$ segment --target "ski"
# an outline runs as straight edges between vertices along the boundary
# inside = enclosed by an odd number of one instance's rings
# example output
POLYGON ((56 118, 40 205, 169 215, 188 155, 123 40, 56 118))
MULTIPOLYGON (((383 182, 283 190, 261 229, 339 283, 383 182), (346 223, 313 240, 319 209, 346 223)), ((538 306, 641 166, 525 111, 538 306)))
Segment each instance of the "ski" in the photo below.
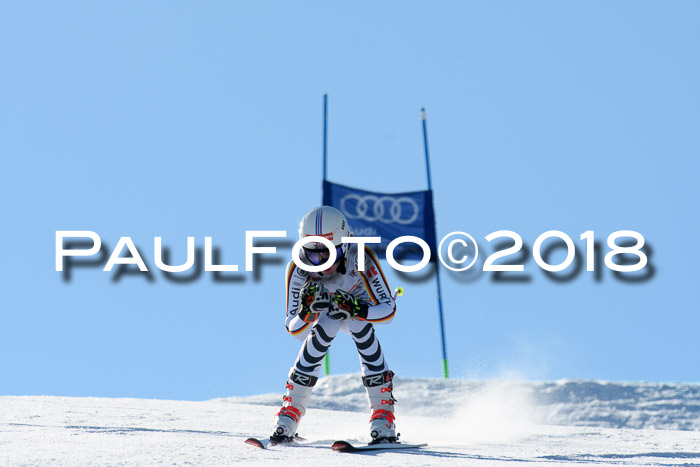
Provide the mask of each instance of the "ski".
POLYGON ((383 443, 364 445, 357 446, 353 445, 347 441, 342 440, 333 442, 331 448, 332 450, 340 452, 359 452, 366 451, 389 450, 412 449, 418 449, 427 446, 427 443, 417 444, 405 444, 400 442, 388 443, 383 443))
POLYGON ((285 442, 281 442, 283 443, 273 441, 269 438, 260 439, 256 438, 249 438, 245 440, 245 443, 258 448, 263 449, 267 449, 274 446, 278 445, 285 446, 295 446, 307 440, 304 438, 296 436, 293 441, 285 442))

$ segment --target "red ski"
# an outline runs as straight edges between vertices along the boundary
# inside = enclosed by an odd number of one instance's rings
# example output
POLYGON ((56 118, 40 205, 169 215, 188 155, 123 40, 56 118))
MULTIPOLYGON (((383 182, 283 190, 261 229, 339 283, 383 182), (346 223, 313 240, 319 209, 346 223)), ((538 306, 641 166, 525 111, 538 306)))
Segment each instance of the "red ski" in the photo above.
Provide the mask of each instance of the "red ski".
POLYGON ((281 442, 282 443, 273 441, 269 438, 260 439, 256 438, 249 438, 245 440, 245 443, 255 447, 263 449, 267 449, 273 446, 279 445, 284 446, 298 446, 307 439, 300 437, 296 436, 293 441, 281 442))

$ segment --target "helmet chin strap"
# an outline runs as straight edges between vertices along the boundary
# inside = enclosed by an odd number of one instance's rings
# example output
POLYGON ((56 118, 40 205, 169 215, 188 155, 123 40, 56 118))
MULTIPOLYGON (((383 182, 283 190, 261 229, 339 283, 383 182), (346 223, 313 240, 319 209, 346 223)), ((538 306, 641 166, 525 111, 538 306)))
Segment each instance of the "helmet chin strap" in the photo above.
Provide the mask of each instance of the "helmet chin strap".
POLYGON ((345 260, 346 252, 344 252, 341 256, 339 262, 340 260, 340 263, 334 272, 338 272, 342 274, 346 274, 345 260))

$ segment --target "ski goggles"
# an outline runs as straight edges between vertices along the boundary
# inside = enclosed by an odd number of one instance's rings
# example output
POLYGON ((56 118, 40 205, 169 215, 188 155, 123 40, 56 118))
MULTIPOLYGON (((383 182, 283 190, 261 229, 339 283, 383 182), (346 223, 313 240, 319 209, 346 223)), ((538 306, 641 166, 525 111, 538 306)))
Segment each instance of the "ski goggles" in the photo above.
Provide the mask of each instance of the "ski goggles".
MULTIPOLYGON (((324 263, 328 260, 330 256, 330 252, 327 248, 319 249, 310 249, 304 248, 306 258, 311 264, 316 266, 320 265, 324 263)), ((335 262, 339 261, 343 254, 343 250, 342 246, 336 246, 336 260, 335 262)))

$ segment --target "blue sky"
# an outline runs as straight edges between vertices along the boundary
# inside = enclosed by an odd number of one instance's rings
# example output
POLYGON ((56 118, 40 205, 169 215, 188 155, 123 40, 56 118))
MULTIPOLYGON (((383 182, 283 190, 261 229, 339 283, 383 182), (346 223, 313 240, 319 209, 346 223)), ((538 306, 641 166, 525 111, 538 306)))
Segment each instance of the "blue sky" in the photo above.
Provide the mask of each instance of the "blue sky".
MULTIPOLYGON (((554 229, 568 233, 582 250, 581 232, 593 230, 600 241, 616 230, 637 230, 652 247, 653 278, 632 285, 603 268, 600 280, 584 270, 564 284, 549 279, 530 258, 525 264, 528 283, 496 283, 492 273, 442 273, 450 373, 457 378, 489 378, 513 375, 528 379, 591 378, 609 380, 698 381, 700 350, 696 263, 700 260, 696 245, 700 104, 697 20, 700 8, 696 2, 507 2, 356 2, 352 4, 265 2, 4 3, 0 8, 0 196, 3 214, 0 310, 0 393, 197 399, 280 391, 300 344, 284 331, 284 269, 290 250, 280 250, 277 261, 262 265, 259 276, 242 272, 233 281, 218 283, 209 272, 186 284, 172 282, 153 266, 153 237, 161 235, 175 262, 184 262, 186 236, 194 236, 200 249, 209 235, 222 253, 222 262, 243 265, 245 230, 286 230, 292 240, 302 215, 321 200, 321 114, 323 93, 329 93, 329 180, 381 192, 413 191, 426 188, 419 110, 427 108, 438 238, 458 229, 471 233, 489 253, 485 235, 503 229, 517 231, 530 248, 539 234, 554 229), (54 270, 56 230, 93 230, 112 251, 121 236, 130 236, 153 271, 151 282, 139 274, 116 277, 97 266, 74 269, 70 283, 54 270)), ((388 281, 406 289, 393 324, 377 329, 389 363, 400 377, 441 376, 439 333, 434 282, 405 279, 385 265, 388 281)), ((332 368, 337 373, 358 372, 360 366, 349 339, 339 339, 332 348, 332 368)))

